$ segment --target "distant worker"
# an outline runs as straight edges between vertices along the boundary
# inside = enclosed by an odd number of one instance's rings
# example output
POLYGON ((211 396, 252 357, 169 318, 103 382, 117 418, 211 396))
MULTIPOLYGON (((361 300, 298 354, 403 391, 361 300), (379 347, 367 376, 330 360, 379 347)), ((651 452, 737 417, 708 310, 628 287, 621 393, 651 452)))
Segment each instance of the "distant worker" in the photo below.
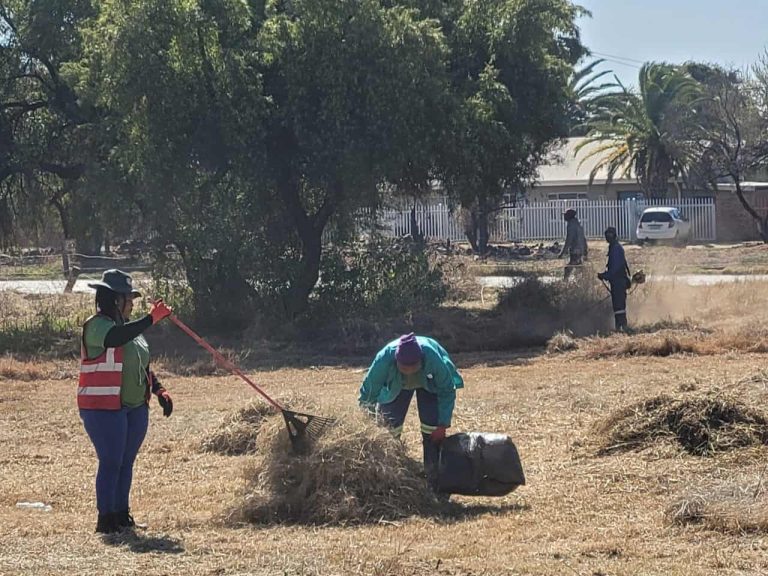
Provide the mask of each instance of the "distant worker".
POLYGON ((619 241, 615 227, 608 227, 605 231, 605 238, 609 245, 606 271, 598 274, 599 280, 609 282, 616 331, 625 331, 627 327, 626 305, 627 291, 630 285, 629 270, 624 250, 619 241))
POLYGON ((409 333, 389 343, 377 353, 368 371, 360 390, 359 402, 361 406, 377 414, 391 429, 396 438, 400 437, 412 397, 416 393, 422 436, 424 466, 428 484, 436 492, 440 446, 446 435, 446 431, 451 425, 457 389, 463 388, 463 380, 444 348, 434 339, 409 333))
POLYGON ((564 277, 567 280, 573 272, 576 267, 581 267, 588 256, 588 246, 583 228, 577 217, 575 209, 569 209, 564 212, 563 217, 567 224, 567 229, 565 242, 559 256, 561 258, 567 255, 569 256, 569 261, 565 268, 564 277))
POLYGON ((171 398, 150 369, 150 349, 142 334, 151 326, 171 315, 172 310, 159 299, 151 305, 150 313, 135 321, 130 321, 134 299, 142 295, 133 288, 131 276, 119 270, 113 269, 104 272, 100 281, 88 284, 96 290, 96 314, 85 321, 82 334, 80 374, 77 396, 79 411, 86 432, 94 446, 99 463, 95 483, 98 514, 96 533, 111 533, 133 528, 137 526, 130 512, 129 501, 135 459, 145 437, 148 426, 148 406, 151 393, 155 393, 165 416, 170 416, 173 406, 171 398))

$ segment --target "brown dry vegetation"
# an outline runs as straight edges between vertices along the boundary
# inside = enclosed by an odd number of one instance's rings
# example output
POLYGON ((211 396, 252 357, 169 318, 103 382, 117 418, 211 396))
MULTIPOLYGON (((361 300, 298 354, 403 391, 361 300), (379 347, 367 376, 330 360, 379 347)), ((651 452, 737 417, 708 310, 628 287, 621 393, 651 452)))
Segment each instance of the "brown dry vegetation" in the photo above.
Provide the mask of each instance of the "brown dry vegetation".
MULTIPOLYGON (((741 244, 727 245, 691 245, 684 248, 661 244, 652 246, 648 245, 642 247, 624 243, 631 269, 644 269, 646 273, 663 274, 768 274, 768 251, 763 243, 750 242, 741 244)), ((562 272, 563 260, 548 258, 543 259, 533 257, 513 260, 490 257, 478 262, 473 261, 472 257, 466 257, 472 272, 488 275, 505 273, 505 269, 518 274, 521 270, 546 274, 557 274, 562 272)), ((607 250, 605 241, 590 241, 590 266, 596 270, 604 266, 607 250)))
MULTIPOLYGON (((521 453, 528 485, 501 499, 455 497, 449 513, 403 507, 410 516, 354 525, 313 525, 275 522, 284 511, 254 497, 277 482, 281 468, 257 454, 233 456, 199 450, 206 441, 227 430, 236 432, 222 441, 231 446, 245 431, 249 450, 254 441, 237 412, 255 408, 253 392, 238 379, 213 370, 203 356, 176 357, 173 344, 164 346, 168 361, 158 358, 159 377, 174 396, 175 413, 167 420, 153 401, 150 430, 136 465, 132 506, 137 520, 149 522, 149 531, 105 541, 93 534, 95 511, 93 480, 97 463, 76 411, 74 397, 76 360, 2 358, 0 367, 0 575, 108 574, 261 575, 301 576, 358 574, 379 576, 556 574, 611 575, 768 574, 768 523, 765 518, 768 446, 752 441, 704 456, 689 453, 675 441, 638 442, 631 451, 599 451, 606 443, 605 426, 661 395, 700 408, 695 399, 729 398, 745 413, 761 415, 768 404, 768 345, 768 287, 756 284, 707 288, 647 287, 629 297, 630 322, 642 325, 638 335, 575 339, 579 349, 557 354, 494 352, 454 354, 467 386, 459 392, 453 430, 509 432, 521 453), (267 524, 232 524, 231 519, 257 511, 272 510, 267 524), (16 508, 19 501, 43 501, 54 507, 50 513, 16 508), (693 350, 675 350, 675 338, 693 350), (657 349, 647 343, 654 338, 664 342, 657 349)), ((368 358, 347 359, 345 364, 307 348, 276 355, 267 348, 239 349, 227 342, 233 357, 248 365, 255 380, 279 397, 290 395, 292 408, 332 404, 341 411, 353 408, 368 358)), ((450 343, 497 338, 476 310, 475 324, 463 325, 450 343)), ((420 459, 420 436, 413 406, 403 436, 409 456, 420 459)), ((272 436, 259 430, 254 442, 267 444, 272 436)), ((333 501, 319 500, 333 521, 333 501)), ((705 409, 686 412, 698 423, 705 409)), ((339 454, 354 445, 339 438, 339 454)), ((444 317, 431 325, 451 329, 444 317)))
POLYGON ((690 525, 737 535, 768 532, 768 496, 765 491, 766 467, 754 465, 746 468, 734 478, 723 478, 698 484, 690 489, 680 498, 672 503, 665 513, 670 522, 680 525, 690 525))
MULTIPOLYGON (((72 381, 3 382, 0 388, 0 442, 3 446, 0 491, 0 574, 267 574, 388 574, 394 576, 421 574, 715 574, 758 573, 768 570, 765 541, 760 534, 733 535, 705 525, 679 526, 667 517, 667 510, 689 494, 690 487, 758 468, 768 455, 766 447, 747 447, 701 459, 665 442, 627 453, 599 456, 589 447, 595 440, 595 426, 610 414, 671 390, 696 388, 697 393, 731 391, 749 406, 760 406, 768 400, 762 355, 610 359, 594 360, 572 355, 529 358, 499 354, 456 357, 468 384, 459 394, 454 428, 511 433, 521 452, 529 484, 501 500, 454 497, 463 508, 448 516, 425 516, 354 527, 308 527, 274 524, 264 527, 233 527, 222 519, 229 509, 241 507, 257 459, 198 452, 199 443, 219 427, 223 419, 252 400, 251 390, 232 377, 173 377, 160 371, 176 402, 176 412, 165 420, 154 403, 150 432, 137 462, 133 506, 138 518, 150 522, 149 532, 106 544, 92 533, 95 518, 92 482, 96 462, 75 410, 72 381), (46 501, 54 507, 50 513, 19 510, 14 505, 21 500, 46 501)), ((283 369, 256 373, 255 378, 277 394, 300 392, 311 402, 330 398, 341 407, 353 407, 363 365, 349 368, 283 369)), ((418 428, 413 413, 408 420, 405 440, 413 458, 420 456, 418 428)))

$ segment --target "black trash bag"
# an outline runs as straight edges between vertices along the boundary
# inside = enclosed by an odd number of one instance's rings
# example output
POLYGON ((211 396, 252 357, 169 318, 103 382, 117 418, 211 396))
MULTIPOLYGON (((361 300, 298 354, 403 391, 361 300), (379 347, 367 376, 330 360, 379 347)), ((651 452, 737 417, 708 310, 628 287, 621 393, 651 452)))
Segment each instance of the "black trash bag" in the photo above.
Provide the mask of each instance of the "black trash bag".
POLYGON ((517 449, 509 436, 495 433, 459 433, 446 438, 441 445, 438 473, 438 491, 442 493, 481 496, 503 496, 512 492, 519 486, 525 484, 524 474, 517 449))

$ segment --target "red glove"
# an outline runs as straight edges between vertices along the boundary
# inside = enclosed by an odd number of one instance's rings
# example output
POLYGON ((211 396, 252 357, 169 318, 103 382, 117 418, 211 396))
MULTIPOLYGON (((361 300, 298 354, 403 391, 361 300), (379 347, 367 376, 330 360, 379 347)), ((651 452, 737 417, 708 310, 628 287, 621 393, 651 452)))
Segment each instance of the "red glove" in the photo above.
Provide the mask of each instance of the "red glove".
POLYGON ((150 314, 152 318, 153 325, 156 324, 165 318, 166 318, 172 314, 172 309, 166 305, 162 299, 157 299, 152 305, 150 310, 150 314))
POLYGON ((431 433, 430 437, 431 441, 436 444, 439 444, 445 439, 447 427, 443 426, 439 426, 431 433))
POLYGON ((163 414, 165 417, 169 417, 173 410, 173 403, 171 398, 167 391, 163 388, 160 388, 156 393, 158 401, 161 406, 163 410, 163 414))

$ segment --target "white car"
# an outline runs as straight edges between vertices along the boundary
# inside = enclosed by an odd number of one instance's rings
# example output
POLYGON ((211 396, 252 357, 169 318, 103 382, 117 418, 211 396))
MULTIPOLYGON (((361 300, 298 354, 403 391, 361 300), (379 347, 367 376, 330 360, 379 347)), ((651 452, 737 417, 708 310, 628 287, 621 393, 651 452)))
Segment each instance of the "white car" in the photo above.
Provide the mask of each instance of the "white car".
POLYGON ((682 216, 677 208, 669 207, 655 207, 645 209, 638 223, 636 233, 637 239, 640 244, 646 241, 666 240, 670 240, 678 242, 686 242, 690 239, 691 225, 689 221, 682 216))

